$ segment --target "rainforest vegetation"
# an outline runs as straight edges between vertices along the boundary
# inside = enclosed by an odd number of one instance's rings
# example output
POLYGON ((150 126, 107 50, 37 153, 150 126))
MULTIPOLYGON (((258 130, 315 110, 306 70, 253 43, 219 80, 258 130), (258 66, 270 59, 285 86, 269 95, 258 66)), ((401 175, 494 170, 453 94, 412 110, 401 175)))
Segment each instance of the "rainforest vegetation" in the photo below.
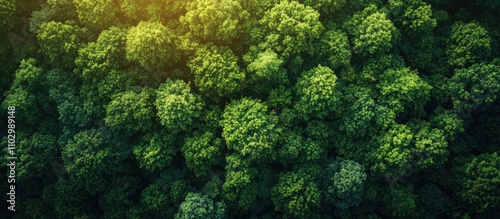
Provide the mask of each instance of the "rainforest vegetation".
POLYGON ((174 218, 179 219, 272 218, 497 218, 500 205, 500 0, 141 0, 0 0, 0 58, 1 148, 2 200, 0 218, 79 218, 174 218), (16 166, 16 211, 7 211, 8 185, 7 121, 11 106, 15 106, 16 166))

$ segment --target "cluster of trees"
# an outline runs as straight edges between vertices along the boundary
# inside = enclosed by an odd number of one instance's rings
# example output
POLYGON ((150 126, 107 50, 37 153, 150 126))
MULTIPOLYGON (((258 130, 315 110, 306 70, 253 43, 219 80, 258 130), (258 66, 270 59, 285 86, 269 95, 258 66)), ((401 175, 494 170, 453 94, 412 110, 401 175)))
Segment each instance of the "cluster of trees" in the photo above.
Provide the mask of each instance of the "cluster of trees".
MULTIPOLYGON (((2 121, 6 121, 8 106, 16 106, 17 172, 16 212, 1 211, 0 218, 349 218, 494 218, 500 206, 500 24, 500 3, 495 0, 269 0, 145 0, 0 0, 0 70, 2 121)), ((1 183, 1 193, 6 195, 8 184, 1 183)), ((0 171, 7 174, 7 167, 3 164, 0 171)), ((1 145, 6 148, 6 136, 1 145)), ((2 164, 8 154, 3 153, 2 164)))

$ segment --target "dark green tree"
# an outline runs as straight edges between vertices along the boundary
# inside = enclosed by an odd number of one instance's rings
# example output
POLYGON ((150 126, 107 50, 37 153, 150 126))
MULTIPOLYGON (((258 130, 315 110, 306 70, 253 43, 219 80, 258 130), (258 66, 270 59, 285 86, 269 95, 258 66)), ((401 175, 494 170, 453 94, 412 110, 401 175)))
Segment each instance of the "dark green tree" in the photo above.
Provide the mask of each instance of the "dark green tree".
POLYGON ((455 164, 453 168, 453 175, 455 176, 458 189, 457 194, 462 202, 463 202, 471 212, 482 212, 488 209, 496 209, 500 203, 500 196, 498 188, 500 187, 500 158, 496 152, 491 154, 485 153, 477 156, 465 157, 458 157, 454 160, 455 164))

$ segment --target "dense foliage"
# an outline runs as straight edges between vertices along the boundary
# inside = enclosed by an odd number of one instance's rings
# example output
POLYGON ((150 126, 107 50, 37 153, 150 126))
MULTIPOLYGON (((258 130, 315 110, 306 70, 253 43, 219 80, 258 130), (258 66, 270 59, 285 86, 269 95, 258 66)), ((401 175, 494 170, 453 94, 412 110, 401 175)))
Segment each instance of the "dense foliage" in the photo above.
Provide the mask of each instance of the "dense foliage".
MULTIPOLYGON (((8 203, 2 200, 0 218, 400 218, 497 218, 500 200, 500 2, 495 0, 244 0, 0 0, 0 100, 2 124, 2 149, 7 147, 6 127, 8 106, 16 106, 16 212, 4 211, 8 203)), ((8 154, 2 150, 0 173, 8 173, 8 154)), ((8 191, 8 183, 1 183, 2 198, 8 191)))

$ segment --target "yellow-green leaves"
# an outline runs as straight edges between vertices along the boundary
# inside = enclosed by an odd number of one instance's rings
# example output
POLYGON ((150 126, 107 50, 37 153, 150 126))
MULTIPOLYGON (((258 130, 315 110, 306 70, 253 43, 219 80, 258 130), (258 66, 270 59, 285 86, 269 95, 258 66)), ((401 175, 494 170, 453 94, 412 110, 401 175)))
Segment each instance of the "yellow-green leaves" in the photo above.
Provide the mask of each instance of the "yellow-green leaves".
POLYGON ((243 32, 244 22, 248 19, 249 15, 240 5, 239 1, 231 0, 194 0, 186 5, 186 14, 179 19, 181 23, 188 28, 189 32, 188 34, 193 38, 202 42, 219 42, 223 44, 226 44, 243 32))
POLYGON ((203 102, 199 96, 191 92, 190 85, 180 80, 174 80, 168 79, 165 83, 161 84, 157 91, 157 98, 155 102, 155 105, 158 111, 157 114, 161 124, 166 127, 170 131, 176 133, 185 130, 190 126, 194 119, 199 118, 203 104, 203 102))
POLYGON ((273 154, 273 149, 278 137, 278 130, 276 126, 278 118, 273 113, 269 113, 266 105, 257 100, 245 98, 235 101, 228 105, 224 111, 222 123, 223 129, 222 137, 224 138, 229 149, 235 150, 236 152, 249 159, 253 160, 257 160, 265 158, 271 158, 273 154))
POLYGON ((143 67, 149 71, 158 71, 167 66, 171 66, 178 61, 180 55, 176 48, 172 31, 167 27, 158 22, 146 22, 142 21, 136 26, 131 28, 127 36, 126 45, 126 56, 128 60, 138 62, 143 67))
POLYGON ((241 68, 237 65, 238 57, 227 47, 214 47, 205 47, 199 48, 194 56, 187 64, 193 73, 194 75, 194 83, 203 94, 216 99, 222 97, 228 96, 242 89, 243 83, 245 78, 245 74, 241 68))
POLYGON ((263 42, 260 46, 263 50, 270 49, 276 52, 285 58, 304 52, 311 53, 313 49, 312 42, 318 39, 323 30, 323 26, 319 20, 319 13, 310 7, 302 5, 296 1, 290 1, 286 0, 277 4, 271 9, 265 13, 263 18, 259 22, 266 33, 264 37, 263 42))
POLYGON ((306 117, 317 117, 322 118, 326 117, 329 113, 338 111, 340 100, 340 93, 337 87, 337 77, 331 69, 324 66, 318 65, 317 67, 305 72, 301 78, 297 81, 296 89, 300 99, 295 106, 295 109, 306 117))
POLYGON ((385 13, 376 12, 364 18, 357 28, 353 42, 354 50, 355 53, 365 56, 371 56, 375 54, 382 54, 388 52, 392 47, 398 38, 397 30, 389 19, 388 20, 385 13))

